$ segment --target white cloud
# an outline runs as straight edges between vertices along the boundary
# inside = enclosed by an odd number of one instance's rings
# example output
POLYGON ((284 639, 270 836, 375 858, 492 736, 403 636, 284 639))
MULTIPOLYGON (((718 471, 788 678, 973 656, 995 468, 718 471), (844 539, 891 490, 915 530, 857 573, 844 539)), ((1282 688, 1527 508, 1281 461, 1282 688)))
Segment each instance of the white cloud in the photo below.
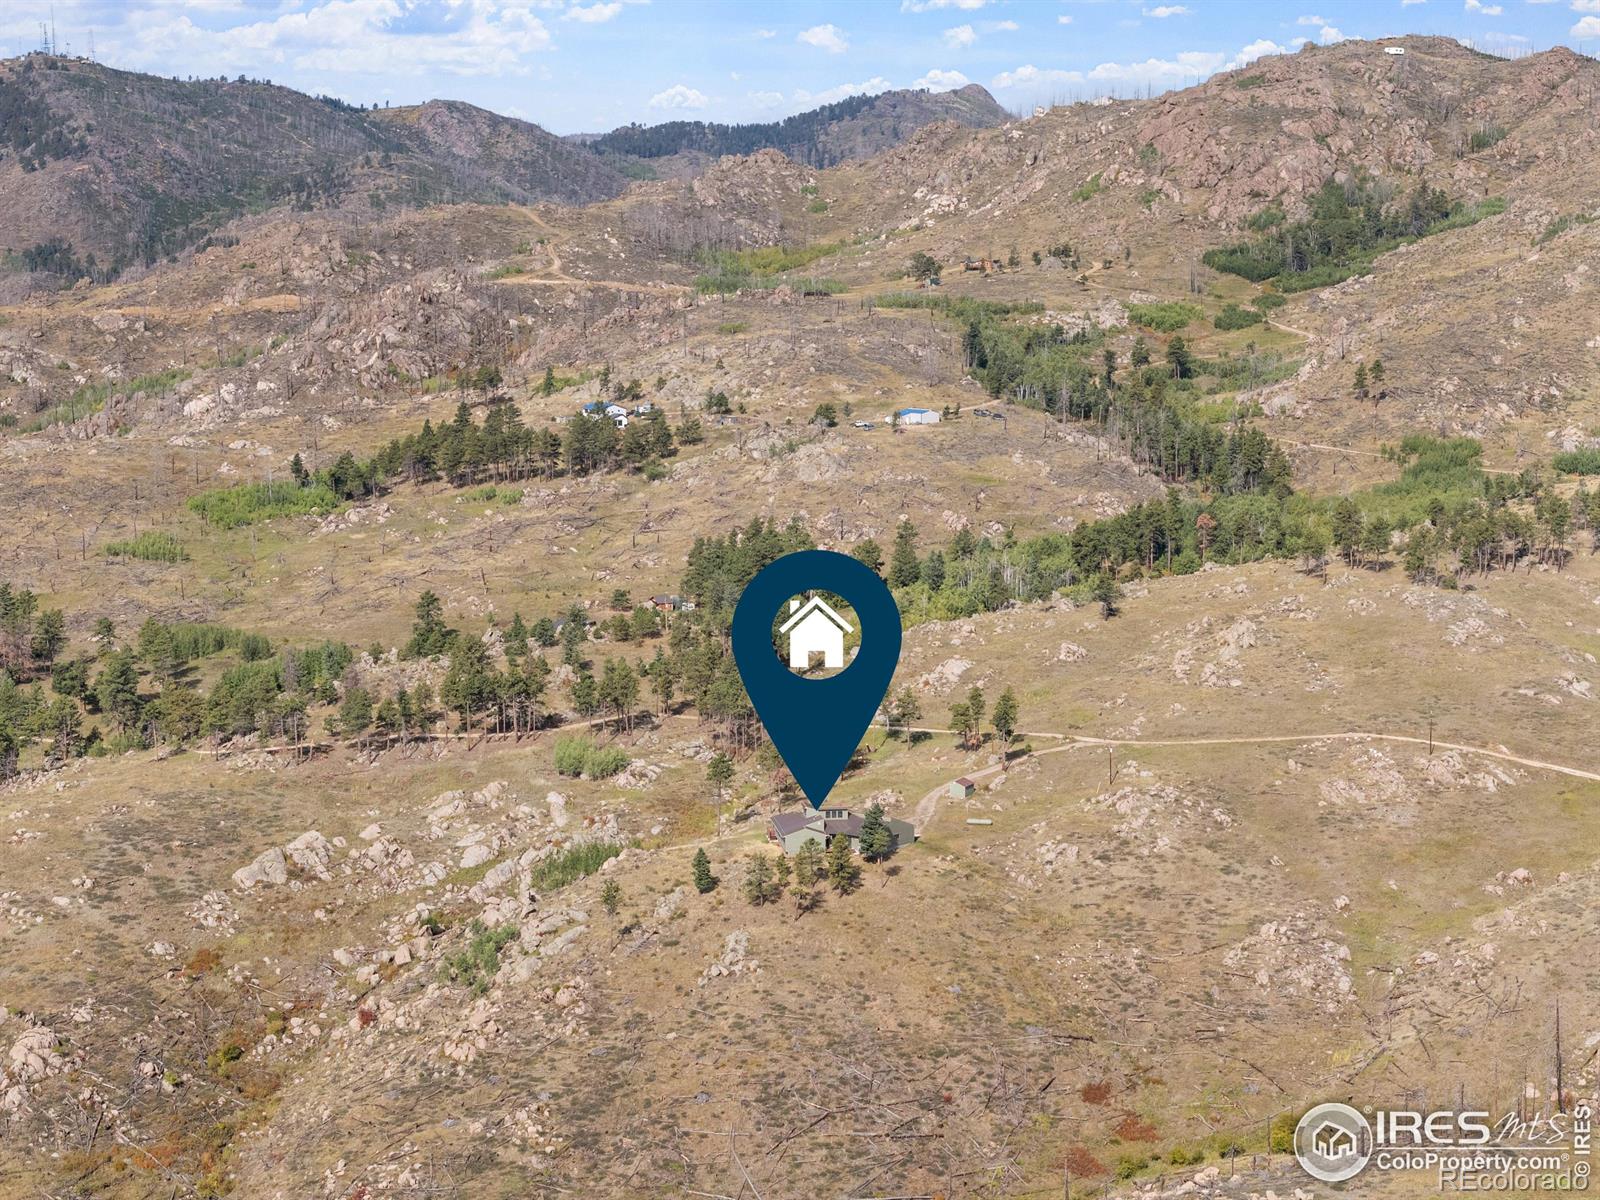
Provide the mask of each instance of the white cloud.
POLYGON ((958 71, 952 70, 931 69, 922 77, 912 83, 911 87, 915 89, 926 89, 932 91, 947 91, 966 86, 970 81, 965 75, 958 71))
POLYGON ((797 41, 837 54, 848 50, 848 43, 842 30, 830 23, 815 26, 803 31, 797 35, 797 41))
POLYGON ((777 33, 775 30, 762 28, 755 31, 755 36, 760 39, 771 39, 776 37, 777 33))
POLYGON ((812 93, 804 89, 796 89, 791 98, 792 103, 800 108, 809 108, 835 102, 849 96, 861 94, 874 95, 892 89, 893 83, 879 75, 860 83, 844 83, 817 93, 812 93))
POLYGON ((1464 0, 1464 11, 1490 16, 1500 16, 1503 12, 1503 6, 1496 4, 1485 4, 1478 0, 1464 0))
POLYGON ((1568 35, 1578 38, 1587 38, 1600 37, 1600 16, 1591 16, 1584 17, 1571 27, 1568 35))
POLYGON ((902 12, 918 13, 946 9, 973 11, 983 7, 988 0, 902 0, 901 7, 902 12))
POLYGON ((563 15, 564 19, 593 24, 607 22, 621 13, 623 5, 619 0, 608 3, 595 3, 587 6, 573 5, 563 15))
POLYGON ((1015 32, 1019 30, 1020 26, 1017 22, 1010 20, 1002 20, 988 24, 988 30, 994 32, 1015 32))
POLYGON ((221 29, 201 27, 177 6, 160 5, 130 10, 122 27, 99 36, 101 55, 127 68, 168 72, 175 61, 182 61, 197 74, 325 72, 338 76, 392 74, 396 63, 404 63, 408 72, 468 76, 526 75, 532 72, 523 56, 552 49, 550 32, 529 3, 502 4, 492 0, 455 0, 442 27, 416 33, 409 6, 394 0, 321 0, 304 7, 221 29))
POLYGON ((1600 0, 1572 0, 1570 7, 1573 12, 1595 14, 1600 13, 1600 0))
POLYGON ((1322 17, 1317 15, 1302 15, 1297 20, 1297 25, 1317 28, 1318 32, 1317 39, 1323 44, 1331 44, 1345 40, 1345 35, 1322 17))
POLYGON ((1072 15, 1068 14, 1062 14, 1057 17, 1057 23, 1061 25, 1070 25, 1073 21, 1072 15))
POLYGON ((660 109, 703 109, 710 103, 708 97, 699 91, 680 83, 654 95, 647 101, 650 107, 660 109))
POLYGON ((995 75, 990 87, 1002 91, 1022 91, 1036 94, 1052 88, 1077 87, 1108 92, 1114 89, 1151 85, 1165 87, 1182 86, 1220 71, 1237 69, 1265 55, 1287 53, 1305 38, 1293 39, 1288 47, 1266 39, 1254 41, 1232 56, 1217 52, 1187 51, 1168 59, 1151 58, 1140 62, 1104 62, 1088 71, 1045 69, 1030 64, 995 75))
POLYGON ((1401 0, 1401 7, 1408 7, 1426 3, 1426 0, 1401 0))
POLYGON ((977 36, 971 24, 964 24, 944 30, 943 37, 946 45, 953 49, 968 47, 975 43, 977 36))
POLYGON ((755 91, 747 94, 747 98, 754 107, 765 110, 780 107, 784 101, 783 93, 775 91, 755 91))
POLYGON ((1182 4, 1177 5, 1160 5, 1153 8, 1143 10, 1143 15, 1151 18, 1160 19, 1183 15, 1190 15, 1191 10, 1182 4))
POLYGON ((1260 57, 1289 53, 1306 39, 1291 39, 1291 45, 1281 45, 1268 39, 1259 39, 1242 48, 1238 55, 1224 65, 1223 70, 1235 70, 1247 65, 1260 57))

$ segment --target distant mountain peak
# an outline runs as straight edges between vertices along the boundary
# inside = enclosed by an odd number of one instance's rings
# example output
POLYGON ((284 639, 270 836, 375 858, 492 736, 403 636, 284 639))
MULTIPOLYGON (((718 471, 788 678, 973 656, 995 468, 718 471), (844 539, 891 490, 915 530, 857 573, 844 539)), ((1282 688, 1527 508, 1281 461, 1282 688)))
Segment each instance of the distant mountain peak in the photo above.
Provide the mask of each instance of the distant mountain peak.
POLYGON ((660 159, 687 153, 715 157, 749 154, 762 149, 774 149, 817 169, 868 157, 900 145, 923 126, 947 120, 971 128, 987 128, 1003 123, 1009 115, 980 84, 968 84, 956 90, 937 92, 924 89, 903 89, 874 94, 859 94, 772 122, 725 124, 696 121, 675 121, 649 126, 631 124, 605 134, 574 139, 602 155, 638 160, 660 159))

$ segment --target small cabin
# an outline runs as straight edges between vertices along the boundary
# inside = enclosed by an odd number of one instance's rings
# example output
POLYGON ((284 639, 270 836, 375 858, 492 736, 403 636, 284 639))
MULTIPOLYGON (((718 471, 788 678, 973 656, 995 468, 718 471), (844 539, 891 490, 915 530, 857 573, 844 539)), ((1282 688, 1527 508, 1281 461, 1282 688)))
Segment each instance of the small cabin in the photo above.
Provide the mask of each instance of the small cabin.
POLYGON ((961 777, 949 784, 948 791, 951 798, 960 799, 966 799, 971 797, 975 794, 976 788, 975 782, 971 779, 966 777, 961 777))

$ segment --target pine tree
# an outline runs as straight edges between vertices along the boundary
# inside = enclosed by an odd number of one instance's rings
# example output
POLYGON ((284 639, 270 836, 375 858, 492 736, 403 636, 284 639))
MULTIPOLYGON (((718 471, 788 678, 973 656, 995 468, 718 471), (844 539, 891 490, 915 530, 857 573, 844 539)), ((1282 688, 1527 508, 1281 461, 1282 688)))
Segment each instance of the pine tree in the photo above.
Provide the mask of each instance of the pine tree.
POLYGON ((504 651, 508 660, 513 661, 520 659, 528 651, 528 633, 520 612, 514 612, 513 619, 503 638, 504 651))
POLYGON ((795 903, 797 917, 815 907, 817 901, 816 886, 822 874, 823 857, 819 841, 806 841, 795 855, 793 866, 793 882, 790 891, 795 903))
POLYGON ((1002 742, 1002 755, 1007 753, 1015 733, 1019 715, 1019 705, 1012 691, 1008 686, 997 701, 992 718, 992 725, 1002 742))
POLYGON ((717 885, 718 880, 712 873, 709 859, 703 847, 697 851, 692 861, 693 881, 698 893, 703 894, 711 892, 717 885))
POLYGON ((1368 393, 1368 372, 1366 362, 1357 363, 1353 384, 1353 395, 1358 399, 1364 399, 1368 393))
POLYGON ((606 881, 601 890, 600 901, 608 914, 614 917, 618 912, 622 897, 622 890, 615 879, 606 881))
POLYGON ((959 701, 952 705, 949 719, 951 729, 959 736, 963 746, 968 746, 975 726, 968 706, 965 701, 959 701))
POLYGON ((607 659, 599 686, 599 697, 602 703, 613 711, 628 730, 632 730, 633 711, 637 701, 639 685, 637 675, 625 659, 607 659))
POLYGON ((969 691, 966 702, 974 742, 981 743, 981 727, 986 709, 986 703, 984 695, 980 687, 974 685, 969 691))
POLYGON ((897 727, 902 731, 921 716, 920 704, 913 690, 909 686, 902 688, 896 700, 890 707, 888 715, 892 726, 897 727))
POLYGON ((881 805, 875 802, 864 813, 859 840, 861 856, 868 861, 879 862, 888 857, 893 849, 893 834, 885 820, 884 811, 881 805))
POLYGON ((347 737, 359 737, 371 726, 373 719, 373 708, 370 694, 363 688, 358 686, 347 689, 340 706, 338 722, 341 733, 347 737))
POLYGON ((839 895, 846 895, 859 886, 861 872, 850 845, 849 838, 843 834, 835 834, 829 845, 826 858, 826 871, 829 884, 839 895))
POLYGON ((707 778, 715 787, 716 804, 721 805, 724 787, 734 776, 734 766, 730 757, 719 750, 714 754, 707 767, 707 778))
POLYGON ((129 731, 138 723, 142 703, 138 691, 138 674, 132 651, 125 650, 111 654, 96 681, 95 692, 100 710, 112 719, 123 732, 129 731))
POLYGON ((552 395, 556 390, 556 381, 553 367, 547 365, 546 371, 543 378, 540 389, 543 396, 548 397, 552 395))
POLYGON ((666 716, 670 711, 677 680, 677 672, 672 660, 668 658, 663 650, 658 647, 655 657, 649 666, 648 671, 652 687, 660 703, 662 715, 666 716))
POLYGON ((750 904, 759 906, 769 902, 773 897, 773 874, 767 855, 758 853, 750 857, 743 884, 743 892, 746 899, 750 904))
POLYGON ((1096 602, 1100 604, 1103 619, 1109 620, 1118 614, 1121 590, 1115 578, 1108 572, 1102 572, 1096 576, 1093 586, 1093 595, 1096 602))
POLYGON ((889 585, 896 588, 905 587, 917 582, 921 575, 921 565, 917 556, 916 543, 917 533, 914 525, 908 520, 902 520, 897 529, 888 578, 889 585))
POLYGON ((1174 335, 1167 346, 1166 357, 1169 365, 1172 369, 1174 378, 1183 379, 1192 374, 1192 356, 1182 336, 1174 335))
POLYGON ((882 574, 883 566, 883 557, 881 549, 875 540, 869 538, 853 547, 851 551, 851 556, 877 573, 882 574))
POLYGON ((780 854, 773 862, 772 866, 773 882, 773 891, 770 897, 775 900, 779 898, 790 888, 792 873, 792 864, 787 854, 780 854))

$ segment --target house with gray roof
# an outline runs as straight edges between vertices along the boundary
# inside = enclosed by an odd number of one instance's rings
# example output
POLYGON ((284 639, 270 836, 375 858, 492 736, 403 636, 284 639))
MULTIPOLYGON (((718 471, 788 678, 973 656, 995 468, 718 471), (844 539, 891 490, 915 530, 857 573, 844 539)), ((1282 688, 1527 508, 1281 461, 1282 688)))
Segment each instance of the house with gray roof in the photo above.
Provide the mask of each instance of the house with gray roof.
MULTIPOLYGON (((820 810, 776 813, 769 819, 768 839, 781 847, 786 854, 793 855, 808 841, 818 842, 824 849, 835 836, 846 836, 853 850, 859 852, 862 816, 841 808, 826 807, 820 810)), ((884 821, 891 835, 891 853, 914 842, 916 838, 914 827, 908 822, 885 815, 884 821)))

